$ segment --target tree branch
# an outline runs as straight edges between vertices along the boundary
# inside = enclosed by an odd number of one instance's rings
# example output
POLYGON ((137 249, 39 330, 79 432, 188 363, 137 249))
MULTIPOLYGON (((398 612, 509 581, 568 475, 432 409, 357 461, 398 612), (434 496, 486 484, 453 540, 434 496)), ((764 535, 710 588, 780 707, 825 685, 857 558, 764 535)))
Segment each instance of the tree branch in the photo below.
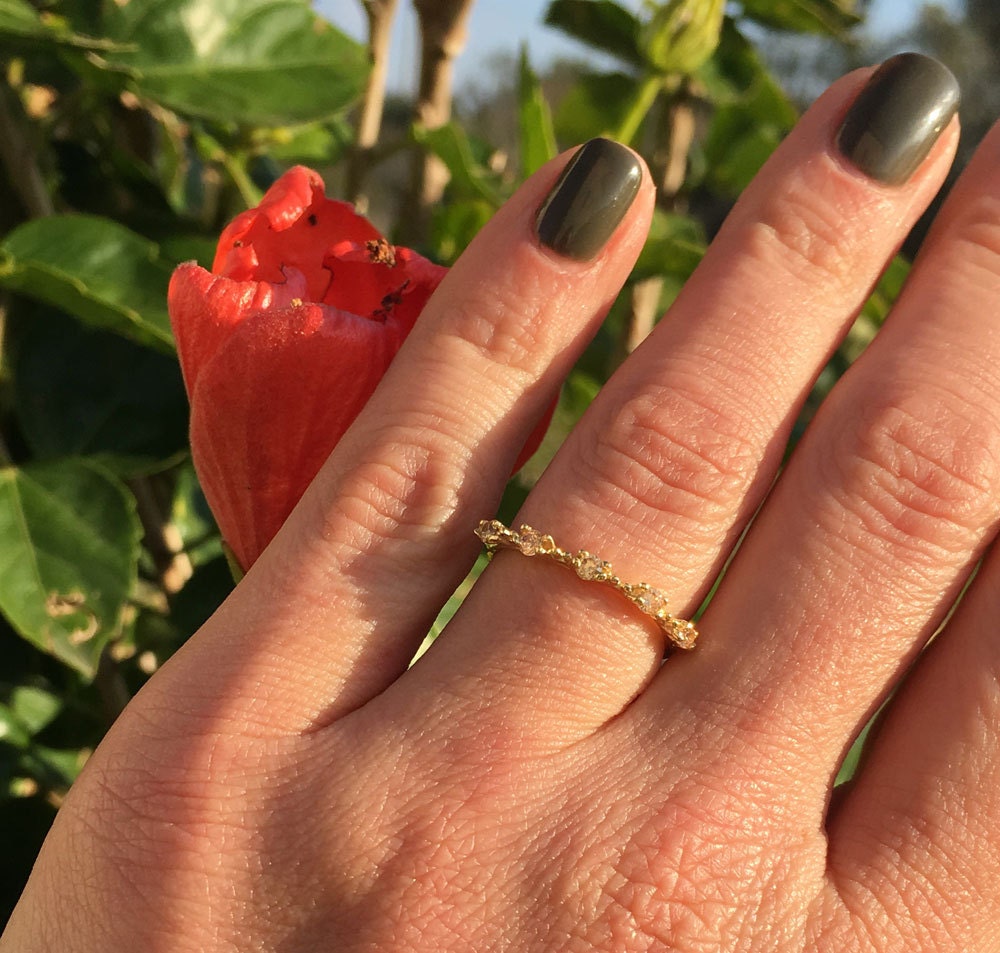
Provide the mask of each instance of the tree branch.
POLYGON ((379 137, 384 107, 392 26, 397 7, 398 0, 361 0, 368 19, 369 31, 369 52, 372 65, 359 113, 354 145, 347 171, 347 196, 363 214, 367 209, 367 198, 363 193, 364 179, 372 164, 373 151, 379 137))
MULTIPOLYGON (((420 25, 421 41, 421 69, 415 120, 427 129, 439 128, 450 120, 453 95, 452 89, 454 61, 464 48, 467 24, 474 0, 413 0, 420 25)), ((410 195, 409 233, 406 238, 412 243, 419 244, 427 238, 431 210, 440 200, 448 181, 448 170, 437 157, 419 152, 415 157, 410 195)))

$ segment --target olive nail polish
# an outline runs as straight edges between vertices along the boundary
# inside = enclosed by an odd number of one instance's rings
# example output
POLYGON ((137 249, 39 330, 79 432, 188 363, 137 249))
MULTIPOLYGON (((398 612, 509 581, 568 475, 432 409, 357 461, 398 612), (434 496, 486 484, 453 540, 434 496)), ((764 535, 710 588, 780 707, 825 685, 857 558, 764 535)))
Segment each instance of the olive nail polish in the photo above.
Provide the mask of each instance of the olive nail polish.
POLYGON ((637 195, 642 177, 641 163, 630 150, 611 140, 596 138, 584 144, 569 162, 539 211, 536 220, 536 231, 541 243, 558 254, 579 261, 586 261, 595 257, 613 233, 637 195))
POLYGON ((837 135, 837 145, 844 156, 869 177, 886 184, 902 184, 916 171, 958 109, 960 92, 957 80, 948 68, 933 58, 918 53, 904 53, 889 58, 876 70, 849 110, 837 135))

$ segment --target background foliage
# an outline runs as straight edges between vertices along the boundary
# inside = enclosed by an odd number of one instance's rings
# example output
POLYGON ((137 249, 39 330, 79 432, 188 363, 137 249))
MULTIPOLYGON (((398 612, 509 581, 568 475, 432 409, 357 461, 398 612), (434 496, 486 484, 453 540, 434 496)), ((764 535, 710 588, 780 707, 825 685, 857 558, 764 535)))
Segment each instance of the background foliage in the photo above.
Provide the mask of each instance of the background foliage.
MULTIPOLYGON (((220 228, 294 161, 320 167, 335 194, 365 206, 391 236, 449 264, 521 180, 561 149, 601 133, 629 141, 645 155, 661 187, 651 237, 609 319, 567 382, 551 433, 540 454, 508 488, 502 515, 512 514, 559 442, 618 363, 646 334, 694 268, 729 206, 797 118, 797 90, 807 96, 834 74, 882 54, 859 29, 863 0, 650 0, 639 16, 612 0, 551 0, 545 23, 579 41, 580 59, 534 71, 527 55, 499 65, 491 87, 452 96, 445 61, 473 0, 414 0, 423 33, 421 80, 413 98, 384 98, 385 37, 398 0, 362 0, 372 29, 369 47, 357 44, 299 0, 0 0, 0 808, 0 916, 11 909, 55 811, 93 747, 133 693, 215 608, 232 586, 216 529, 201 496, 186 446, 187 408, 164 304, 171 267, 190 257, 209 265, 220 228)), ((1000 20, 990 0, 968 0, 971 27, 931 7, 908 43, 940 52, 973 90, 972 142, 998 110, 995 56, 1000 20)), ((818 386, 812 407, 874 333, 906 273, 903 257, 893 264, 818 386)))

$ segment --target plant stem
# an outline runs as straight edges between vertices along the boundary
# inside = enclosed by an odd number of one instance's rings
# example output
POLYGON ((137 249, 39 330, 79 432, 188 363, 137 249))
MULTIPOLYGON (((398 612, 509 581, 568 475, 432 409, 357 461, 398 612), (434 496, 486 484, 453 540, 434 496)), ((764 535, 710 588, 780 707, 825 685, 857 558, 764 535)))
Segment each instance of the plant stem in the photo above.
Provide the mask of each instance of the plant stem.
POLYGON ((16 195, 30 218, 48 217, 54 213, 53 203, 37 162, 37 152, 26 131, 24 112, 16 95, 6 82, 0 82, 0 158, 16 195))
POLYGON ((131 696, 117 663, 114 659, 109 647, 106 645, 100 656, 94 682, 99 694, 106 719, 109 725, 114 722, 124 709, 130 700, 131 696))
POLYGON ((183 542, 175 525, 167 519, 150 479, 141 476, 128 482, 136 500, 138 513, 145 535, 144 544, 151 556, 157 572, 159 584, 166 598, 175 595, 193 574, 193 568, 189 557, 183 550, 183 542))
POLYGON ((615 134, 614 138, 620 142, 627 145, 631 144, 643 121, 646 117, 664 86, 664 78, 660 75, 650 75, 643 80, 629 110, 615 134))
MULTIPOLYGON (((7 322, 7 307, 8 297, 6 293, 0 293, 0 374, 6 358, 4 351, 6 342, 7 322)), ((0 432, 0 468, 12 466, 13 460, 2 432, 0 432)))
POLYGON ((247 208, 253 208, 259 204, 263 194, 252 181, 246 170, 242 157, 238 155, 232 155, 226 150, 222 150, 219 157, 221 163, 231 178, 247 208))
POLYGON ((354 145, 347 171, 347 196, 362 212, 366 211, 367 199, 362 190, 365 177, 372 164, 373 150, 379 139, 385 99, 385 90, 388 72, 391 31, 398 0, 361 0, 368 18, 369 32, 369 49, 372 65, 359 113, 354 145))
MULTIPOLYGON (((656 129, 650 164, 652 173, 658 185, 657 200, 659 207, 669 212, 679 212, 682 203, 681 193, 687 172, 688 157, 695 134, 695 116, 690 91, 686 84, 681 84, 668 101, 656 129)), ((664 283, 662 277, 654 276, 633 284, 630 294, 630 309, 623 328, 618 357, 622 359, 634 350, 649 334, 656 322, 664 283)))

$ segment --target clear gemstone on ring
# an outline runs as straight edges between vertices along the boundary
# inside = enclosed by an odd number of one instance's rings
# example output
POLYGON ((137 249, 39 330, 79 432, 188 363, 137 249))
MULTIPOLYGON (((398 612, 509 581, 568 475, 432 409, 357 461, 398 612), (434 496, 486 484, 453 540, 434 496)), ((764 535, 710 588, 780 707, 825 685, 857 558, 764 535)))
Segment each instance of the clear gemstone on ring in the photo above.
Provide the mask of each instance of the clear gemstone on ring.
POLYGON ((475 531, 476 534, 487 547, 495 547, 500 544, 504 537, 505 527, 499 520, 482 520, 475 531))
POLYGON ((635 600, 636 605, 645 613, 652 616, 657 617, 666 610, 668 601, 666 595, 661 591, 652 587, 648 587, 638 594, 635 600))
POLYGON ((519 538, 518 547, 523 555, 529 556, 533 556, 544 550, 544 543, 545 539, 544 535, 527 525, 522 525, 519 530, 519 538))
POLYGON ((589 581, 602 581, 608 579, 611 573, 611 566, 609 562, 600 559, 586 551, 581 551, 577 554, 576 567, 577 574, 580 578, 589 581))

